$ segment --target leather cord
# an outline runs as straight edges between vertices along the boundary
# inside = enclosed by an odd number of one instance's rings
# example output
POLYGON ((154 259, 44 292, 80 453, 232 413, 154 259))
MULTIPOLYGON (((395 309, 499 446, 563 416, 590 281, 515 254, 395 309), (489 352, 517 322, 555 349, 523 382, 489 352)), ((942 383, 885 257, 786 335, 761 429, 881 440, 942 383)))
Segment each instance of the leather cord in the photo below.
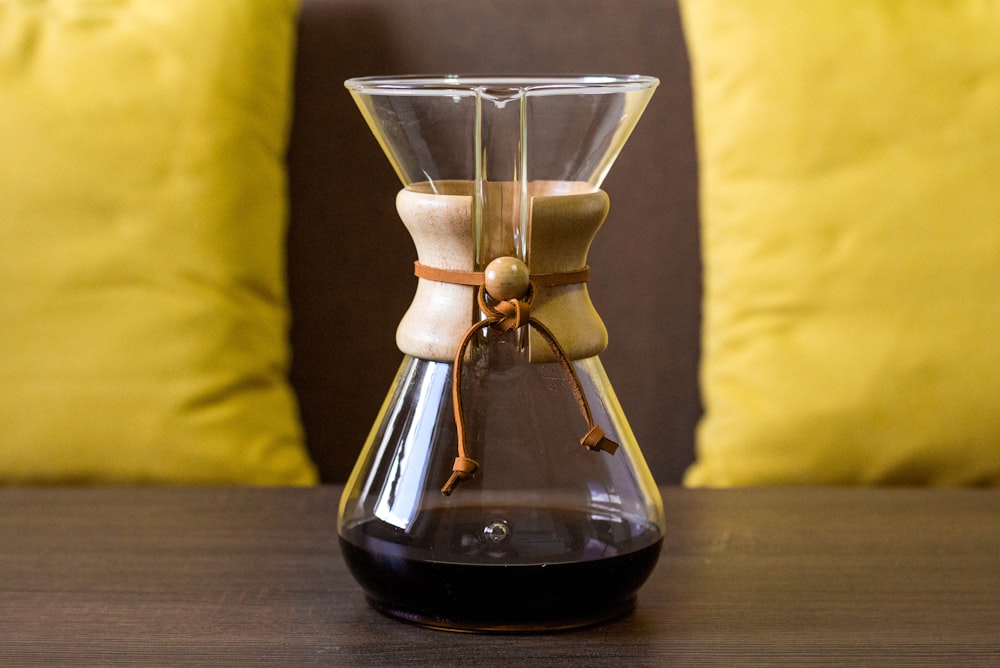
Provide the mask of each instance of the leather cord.
MULTIPOLYGON (((419 262, 414 262, 414 274, 418 277, 434 281, 478 287, 484 284, 485 272, 459 270, 442 269, 424 265, 419 262)), ((531 282, 538 287, 548 287, 588 282, 590 275, 590 267, 586 267, 574 271, 561 273, 531 274, 531 282)))
POLYGON ((463 335, 455 355, 452 393, 454 414, 457 431, 457 455, 453 465, 453 472, 441 490, 448 497, 459 483, 474 476, 481 465, 470 456, 466 435, 466 427, 461 387, 462 365, 467 347, 477 332, 489 326, 503 332, 508 332, 524 326, 531 326, 542 336, 556 357, 569 383, 570 388, 582 415, 587 423, 588 431, 580 440, 581 445, 592 451, 603 450, 613 455, 620 445, 606 437, 604 430, 595 424, 582 384, 571 362, 551 330, 531 315, 531 304, 537 286, 565 285, 585 281, 589 276, 589 269, 557 274, 532 275, 525 298, 495 301, 490 298, 483 283, 485 273, 439 269, 415 263, 415 274, 422 278, 477 287, 477 300, 484 318, 470 327, 463 335))

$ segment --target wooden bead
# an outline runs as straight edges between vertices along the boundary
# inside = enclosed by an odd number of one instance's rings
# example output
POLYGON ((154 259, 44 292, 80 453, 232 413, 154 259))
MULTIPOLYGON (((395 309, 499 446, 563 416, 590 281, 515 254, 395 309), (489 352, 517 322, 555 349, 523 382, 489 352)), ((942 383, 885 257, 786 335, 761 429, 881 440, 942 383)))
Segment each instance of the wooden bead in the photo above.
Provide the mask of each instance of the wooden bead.
POLYGON ((488 264, 484 273, 485 290, 493 300, 502 301, 519 298, 525 295, 528 290, 530 277, 527 265, 519 259, 514 257, 505 256, 497 258, 488 264))

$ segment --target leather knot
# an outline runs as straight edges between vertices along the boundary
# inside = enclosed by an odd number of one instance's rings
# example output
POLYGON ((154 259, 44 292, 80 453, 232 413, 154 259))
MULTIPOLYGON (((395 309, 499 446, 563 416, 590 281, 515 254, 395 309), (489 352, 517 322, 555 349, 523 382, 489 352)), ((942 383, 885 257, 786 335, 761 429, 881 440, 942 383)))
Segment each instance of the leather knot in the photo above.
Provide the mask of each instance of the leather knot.
POLYGON ((500 318, 494 325, 503 332, 508 332, 519 328, 528 323, 530 319, 530 314, 531 310, 530 303, 517 299, 500 301, 493 309, 500 318))

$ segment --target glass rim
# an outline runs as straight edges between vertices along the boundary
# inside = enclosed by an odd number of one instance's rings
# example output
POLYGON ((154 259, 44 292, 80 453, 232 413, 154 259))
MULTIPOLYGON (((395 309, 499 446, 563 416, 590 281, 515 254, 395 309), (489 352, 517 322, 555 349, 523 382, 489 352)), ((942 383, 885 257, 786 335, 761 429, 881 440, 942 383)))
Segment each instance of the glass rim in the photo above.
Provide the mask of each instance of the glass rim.
POLYGON ((353 77, 345 81, 344 85, 352 92, 373 95, 498 95, 578 94, 601 94, 651 90, 659 84, 659 79, 648 75, 631 74, 627 75, 607 74, 504 75, 449 74, 444 75, 414 75, 353 77))

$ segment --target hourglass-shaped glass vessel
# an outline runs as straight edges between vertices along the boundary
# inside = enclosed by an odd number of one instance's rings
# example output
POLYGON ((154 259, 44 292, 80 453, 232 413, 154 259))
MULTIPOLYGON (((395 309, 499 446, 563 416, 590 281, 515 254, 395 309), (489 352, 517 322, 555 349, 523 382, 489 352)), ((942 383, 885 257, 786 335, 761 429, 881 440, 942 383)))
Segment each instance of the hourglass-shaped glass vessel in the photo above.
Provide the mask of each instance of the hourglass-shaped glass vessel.
POLYGON ((415 243, 417 284, 414 300, 396 331, 403 362, 346 487, 339 511, 339 534, 344 557, 374 608, 397 618, 447 630, 524 631, 571 628, 608 620, 634 608, 637 591, 657 562, 664 529, 663 503, 598 357, 607 345, 607 333, 587 294, 589 246, 608 212, 608 199, 600 186, 658 84, 645 76, 514 77, 443 77, 352 78, 346 85, 403 184, 396 206, 415 243))

